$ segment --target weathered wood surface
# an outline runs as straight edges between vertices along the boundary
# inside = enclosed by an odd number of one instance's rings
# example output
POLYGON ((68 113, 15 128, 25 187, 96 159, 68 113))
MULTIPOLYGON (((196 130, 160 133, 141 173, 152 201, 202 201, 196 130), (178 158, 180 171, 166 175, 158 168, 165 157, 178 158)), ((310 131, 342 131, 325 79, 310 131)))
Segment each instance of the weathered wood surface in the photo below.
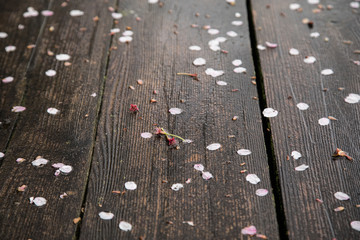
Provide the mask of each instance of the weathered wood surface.
POLYGON ((354 50, 359 49, 360 38, 359 33, 359 10, 350 9, 349 2, 326 1, 321 11, 317 5, 310 5, 305 0, 301 2, 302 12, 289 10, 289 4, 294 1, 272 0, 270 1, 252 1, 258 43, 265 45, 265 41, 278 43, 278 47, 260 52, 262 72, 264 77, 267 105, 279 111, 279 115, 270 120, 276 160, 279 170, 285 212, 290 239, 360 239, 360 233, 352 229, 349 222, 360 219, 360 210, 354 206, 359 203, 359 161, 360 157, 359 146, 359 104, 348 104, 343 99, 350 93, 359 94, 359 67, 350 60, 358 60, 358 55, 354 54, 354 50), (336 148, 341 148, 354 158, 353 163, 341 157, 334 162, 332 155, 336 148), (348 201, 338 201, 333 194, 337 192, 345 192, 352 198, 348 201), (318 119, 332 115, 337 121, 331 120, 330 125, 322 126, 318 124, 318 119), (303 156, 297 160, 287 158, 294 150, 299 151, 303 156), (300 102, 306 102, 310 107, 305 111, 301 111, 295 106, 300 102), (310 165, 305 172, 297 172, 293 169, 302 164, 310 165), (302 60, 307 56, 314 56, 317 61, 312 64, 307 64, 302 60), (289 48, 296 48, 301 52, 297 57, 289 55, 289 48), (334 75, 324 76, 319 73, 324 69, 333 69, 334 75), (312 29, 301 22, 305 17, 314 23, 312 29), (320 32, 320 38, 310 38, 311 32, 320 32), (334 208, 341 206, 346 208, 341 212, 334 212, 334 208), (328 10, 326 4, 333 4, 333 10, 328 10), (321 198, 323 204, 315 200, 321 198))
MULTIPOLYGON (((4 151, 7 145, 16 121, 18 115, 11 112, 12 107, 20 104, 24 95, 26 83, 25 80, 25 75, 35 51, 27 46, 32 44, 36 44, 37 40, 40 39, 43 31, 42 25, 46 22, 45 17, 29 18, 24 18, 23 15, 29 5, 37 9, 46 9, 49 5, 48 1, 38 1, 32 0, 30 1, 1 1, 0 4, 1 13, 0 18, 0 31, 8 34, 8 37, 0 39, 0 80, 5 78, 10 76, 14 78, 13 83, 4 83, 0 81, 0 151, 4 151), (6 52, 5 47, 12 45, 16 47, 16 51, 12 52, 6 52), (20 25, 24 26, 23 30, 20 25)), ((1 166, 1 158, 0 163, 1 166)))
MULTIPOLYGON (((48 17, 41 37, 36 43, 35 55, 27 67, 29 50, 24 50, 27 44, 35 41, 44 17, 40 16, 24 20, 21 15, 32 2, 24 1, 12 1, 10 12, 19 7, 12 15, 18 15, 9 18, 14 20, 9 27, 9 37, 21 53, 26 52, 26 58, 22 58, 22 54, 14 59, 2 56, 2 64, 11 68, 1 68, 7 74, 14 74, 11 69, 16 72, 16 81, 7 85, 0 85, 4 92, 9 88, 16 88, 9 93, 20 91, 25 92, 21 104, 28 109, 19 114, 19 118, 0 170, 0 239, 70 239, 75 236, 77 226, 73 223, 73 219, 80 216, 91 159, 99 106, 99 97, 91 97, 92 92, 100 95, 103 83, 110 39, 109 33, 112 25, 112 18, 107 8, 112 4, 101 1, 71 1, 64 8, 59 1, 50 1, 49 5, 54 12, 54 16, 48 17), (54 176, 55 169, 50 165, 59 162, 71 165, 75 169, 68 175, 54 176), (47 56, 47 49, 57 54, 64 53, 71 55, 71 66, 65 66, 63 62, 56 61, 55 56, 47 56), (30 162, 40 155, 51 161, 43 168, 34 168, 30 162), (29 197, 43 197, 48 200, 46 206, 38 207, 29 204, 29 197), (17 34, 16 25, 24 22, 26 34, 35 34, 24 39, 24 35, 17 34), (80 17, 70 17, 69 12, 74 9, 84 10, 85 15, 80 17), (59 114, 51 115, 46 112, 48 107, 54 107, 60 110, 59 114), (44 72, 49 69, 57 70, 57 75, 49 78, 44 72), (28 186, 25 192, 18 192, 17 188, 24 184, 28 186), (21 157, 27 160, 18 165, 15 160, 21 157), (68 193, 69 197, 62 199, 58 198, 64 192, 68 193), (92 21, 95 16, 101 19, 97 22, 92 21), (48 31, 52 25, 55 31, 48 31), (17 90, 19 83, 22 90, 17 90), (21 57, 21 62, 15 66, 21 57)), ((5 100, 1 106, 5 111, 2 117, 14 114, 9 112, 13 104, 18 104, 21 99, 20 93, 12 100, 5 100)), ((43 5, 34 3, 33 7, 40 11, 46 9, 43 5)), ((1 21, 1 27, 7 23, 1 21)))
POLYGON ((259 188, 271 189, 259 107, 253 97, 257 96, 256 87, 251 82, 253 71, 245 1, 239 1, 233 8, 224 1, 166 1, 162 7, 157 4, 151 6, 145 1, 120 1, 119 9, 124 15, 117 26, 123 30, 128 26, 134 31, 133 41, 128 44, 118 42, 118 33, 113 42, 91 172, 80 239, 248 239, 241 233, 241 229, 254 224, 260 233, 267 235, 271 239, 278 239, 278 234, 275 211, 271 193, 264 197, 255 196, 255 191, 259 188), (180 150, 171 149, 163 137, 146 139, 140 137, 141 132, 154 132, 155 124, 185 138, 193 140, 191 144, 180 143, 180 150), (208 41, 219 36, 226 36, 228 40, 220 45, 230 53, 212 52, 208 46, 208 41), (241 59, 248 74, 234 74, 231 61, 237 58, 241 59), (192 166, 200 162, 215 178, 207 181, 192 166), (213 78, 203 72, 210 67, 226 71, 224 76, 213 78), (254 186, 244 180, 247 173, 257 174, 262 181, 254 186), (102 211, 110 211, 116 215, 112 221, 101 220, 98 215, 102 211), (220 35, 211 36, 202 28, 206 24, 220 30, 220 35), (131 222, 133 229, 129 232, 121 231, 118 226, 120 221, 131 222), (191 62, 199 56, 207 60, 206 66, 194 67, 191 62), (177 72, 199 73, 199 82, 187 76, 176 76, 177 72), (124 183, 132 180, 138 185, 135 191, 125 190, 124 183), (235 152, 241 148, 247 148, 254 152, 248 156, 240 156, 235 152), (206 150, 207 145, 218 142, 223 146, 217 151, 206 150), (172 115, 167 111, 175 106, 185 111, 179 115, 172 115), (137 104, 141 111, 136 115, 129 112, 130 104, 137 104), (184 184, 184 188, 176 192, 170 188, 175 182, 184 184), (203 50, 193 53, 187 48, 192 45, 199 45, 203 50), (225 35, 231 29, 240 35, 234 39, 225 35), (230 24, 233 20, 243 20, 245 25, 239 27, 230 24), (227 86, 215 85, 218 80, 227 81, 227 86), (137 79, 143 79, 144 85, 137 85, 137 79), (240 12, 243 17, 236 19, 235 12, 240 12), (192 220, 194 227, 182 222, 192 220), (240 117, 236 122, 231 119, 236 115, 240 117), (191 28, 191 24, 199 24, 198 28, 191 28), (156 99, 158 103, 150 103, 151 98, 156 99), (122 195, 111 191, 125 191, 122 195), (136 16, 140 17, 142 21, 136 21, 136 16), (246 174, 239 172, 247 168, 246 174), (184 183, 191 178, 191 184, 184 183), (236 93, 231 89, 240 89, 236 93))

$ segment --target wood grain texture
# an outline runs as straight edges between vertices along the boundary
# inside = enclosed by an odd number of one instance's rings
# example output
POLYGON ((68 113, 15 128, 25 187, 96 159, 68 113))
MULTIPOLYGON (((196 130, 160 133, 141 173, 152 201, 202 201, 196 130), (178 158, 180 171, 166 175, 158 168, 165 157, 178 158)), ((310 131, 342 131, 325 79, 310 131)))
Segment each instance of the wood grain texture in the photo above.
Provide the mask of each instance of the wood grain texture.
POLYGON ((8 143, 18 115, 11 112, 12 107, 20 105, 25 91, 25 74, 29 66, 31 59, 35 52, 35 49, 30 49, 26 47, 31 44, 36 44, 37 40, 40 39, 42 32, 42 27, 46 20, 45 17, 28 18, 24 18, 23 14, 27 9, 27 7, 31 6, 36 9, 46 9, 52 1, 21 1, 18 0, 14 1, 4 1, 0 2, 1 15, 0 16, 0 31, 8 34, 8 37, 0 39, 0 80, 11 75, 15 80, 10 83, 4 83, 0 81, 0 152, 4 152, 8 143), (5 47, 10 45, 16 46, 15 52, 6 52, 5 47), (18 28, 19 24, 24 25, 23 29, 18 28))
POLYGON ((289 5, 292 1, 270 0, 272 1, 252 1, 258 42, 263 45, 267 41, 280 44, 277 48, 260 51, 262 71, 264 77, 267 105, 279 111, 279 115, 270 120, 276 158, 279 171, 285 211, 290 239, 360 239, 360 233, 350 228, 350 221, 360 220, 360 210, 354 206, 359 203, 359 170, 360 166, 359 137, 359 104, 348 104, 343 99, 350 93, 359 93, 359 67, 350 60, 357 60, 359 56, 352 52, 359 48, 360 38, 358 11, 351 9, 349 3, 330 1, 325 1, 323 9, 316 13, 317 5, 311 5, 306 2, 301 3, 302 12, 289 10, 289 5), (344 159, 333 160, 332 155, 336 148, 341 148, 354 158, 353 163, 344 159), (348 193, 352 198, 348 201, 338 201, 333 194, 338 191, 348 193), (330 125, 322 126, 317 123, 319 118, 333 116, 338 121, 331 121, 330 125), (304 156, 298 160, 287 158, 294 150, 298 151, 304 156), (295 105, 300 102, 304 102, 310 105, 309 110, 301 111, 295 105), (302 164, 308 164, 310 168, 303 172, 296 172, 294 168, 302 164), (313 56, 318 60, 313 64, 307 64, 302 61, 307 56, 313 56), (321 76, 320 71, 327 68, 333 69, 334 74, 329 76, 321 76), (301 54, 297 56, 289 56, 289 48, 297 48, 301 54), (305 17, 314 23, 312 29, 301 22, 305 17), (334 212, 334 208, 341 206, 346 207, 344 212, 334 212), (320 32, 320 38, 310 38, 311 32, 320 32), (326 4, 333 4, 333 10, 327 10, 326 4), (321 199, 324 203, 319 203, 316 199, 321 199), (343 41, 352 41, 350 45, 343 41), (341 92, 338 88, 345 88, 341 92))
POLYGON ((75 236, 76 226, 73 222, 74 218, 79 217, 86 185, 92 152, 99 105, 99 96, 101 92, 106 66, 110 37, 109 33, 112 25, 112 18, 107 8, 112 5, 103 1, 70 1, 66 7, 61 7, 61 2, 56 1, 53 5, 54 16, 48 18, 43 35, 37 44, 37 52, 25 75, 25 95, 22 103, 27 109, 19 115, 19 119, 12 137, 0 170, 0 239, 70 239, 75 236), (54 176, 55 169, 50 164, 61 162, 73 166, 73 171, 68 175, 54 176), (63 62, 56 61, 55 56, 47 56, 47 50, 51 50, 56 54, 65 53, 71 55, 71 66, 66 67, 63 62), (50 160, 49 164, 41 168, 34 168, 30 162, 40 155, 50 160), (47 204, 41 208, 29 203, 29 197, 43 197, 47 200, 47 204), (69 12, 74 9, 84 10, 84 16, 78 17, 70 17, 69 12), (46 112, 48 107, 54 107, 60 110, 59 114, 51 115, 46 112), (53 77, 47 77, 44 72, 49 69, 57 70, 57 75, 53 77), (25 192, 17 192, 17 188, 24 184, 28 186, 25 192), (21 157, 27 161, 17 165, 15 160, 21 157), (58 198, 64 192, 68 193, 69 197, 62 199, 58 198), (98 22, 92 21, 95 16, 100 17, 98 22), (56 29, 50 33, 49 29, 52 25, 56 29), (91 93, 97 93, 98 97, 91 97, 91 93))
POLYGON ((165 1, 163 6, 149 4, 145 1, 119 1, 119 11, 125 15, 117 26, 123 30, 128 25, 134 32, 133 41, 128 44, 120 43, 117 35, 112 47, 90 178, 84 218, 80 239, 248 239, 241 233, 241 229, 254 224, 260 233, 267 235, 271 239, 278 239, 278 233, 275 211, 271 194, 261 198, 255 195, 256 188, 271 189, 258 102, 252 98, 257 95, 256 88, 251 82, 253 71, 245 2, 240 0, 233 8, 224 1, 165 1), (141 132, 154 132, 155 123, 173 133, 194 141, 190 144, 180 143, 180 150, 171 149, 163 137, 146 139, 140 137, 141 132), (219 36, 226 36, 226 31, 235 30, 240 35, 221 44, 228 54, 210 51, 208 41, 219 36), (193 167, 195 163, 200 163, 215 176, 206 182, 193 167), (235 74, 231 62, 239 57, 247 69, 248 74, 235 74), (244 169, 261 177, 260 184, 252 185, 245 180, 246 175, 239 172, 244 169), (225 70, 225 75, 214 79, 204 73, 207 67, 225 70), (101 220, 98 215, 100 211, 110 211, 116 215, 111 221, 101 220), (209 25, 220 30, 220 34, 212 37, 201 27, 205 25, 209 25), (200 82, 185 76, 176 76, 177 72, 199 73, 200 82), (118 226, 120 221, 132 223, 133 229, 128 232, 121 231, 118 226), (207 60, 206 66, 194 67, 191 62, 199 56, 207 60), (253 153, 248 156, 240 156, 235 152, 241 148, 249 148, 253 153), (221 142, 222 148, 216 151, 205 150, 207 145, 221 142), (128 181, 135 181, 138 189, 126 191, 124 185, 128 181), (185 111, 179 115, 172 115, 167 111, 175 106, 185 111), (140 111, 137 115, 129 112, 130 104, 138 104, 140 111), (173 183, 183 183, 185 187, 177 192, 170 189, 173 183), (192 45, 199 45, 203 49, 199 52, 192 52, 187 49, 192 45), (243 20, 245 25, 238 27, 231 25, 232 20, 243 20), (227 86, 215 85, 218 80, 227 81, 227 86), (235 19, 235 12, 241 12, 241 19, 235 19), (144 85, 137 85, 137 79, 143 79, 144 85), (193 221, 193 227, 182 221, 193 221), (191 28, 190 24, 198 24, 199 28, 191 28), (239 119, 233 122, 232 117, 238 115, 239 119), (111 191, 125 191, 122 195, 111 191), (158 103, 149 103, 153 97, 158 103), (191 178, 191 184, 184 183, 191 178), (137 15, 142 21, 136 21, 137 15), (231 89, 240 89, 236 93, 231 89), (234 139, 227 136, 235 135, 234 139))

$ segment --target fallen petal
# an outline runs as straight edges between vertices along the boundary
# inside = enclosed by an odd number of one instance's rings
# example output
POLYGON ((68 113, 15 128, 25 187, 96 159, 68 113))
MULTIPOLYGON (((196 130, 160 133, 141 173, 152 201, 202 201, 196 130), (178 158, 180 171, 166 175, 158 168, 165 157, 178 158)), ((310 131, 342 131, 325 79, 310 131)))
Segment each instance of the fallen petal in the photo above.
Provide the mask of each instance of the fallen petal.
POLYGON ((350 196, 342 192, 336 192, 334 195, 336 199, 343 201, 351 199, 350 198, 350 196))

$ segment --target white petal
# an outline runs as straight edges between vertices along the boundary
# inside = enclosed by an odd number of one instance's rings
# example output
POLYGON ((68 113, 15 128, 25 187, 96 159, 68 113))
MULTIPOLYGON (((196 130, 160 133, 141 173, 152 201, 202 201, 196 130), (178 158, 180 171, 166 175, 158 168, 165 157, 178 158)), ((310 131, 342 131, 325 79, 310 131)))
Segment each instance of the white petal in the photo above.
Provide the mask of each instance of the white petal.
POLYGON ((299 50, 295 49, 296 48, 292 48, 289 50, 289 54, 294 56, 299 55, 299 50))
POLYGON ((230 37, 235 37, 239 35, 235 32, 233 31, 228 31, 226 34, 230 37))
POLYGON ((0 32, 0 39, 8 37, 8 34, 5 32, 0 32))
POLYGON ((35 166, 40 167, 38 166, 42 166, 48 163, 50 161, 48 160, 43 158, 39 158, 37 159, 33 161, 32 160, 32 165, 35 166))
POLYGON ((200 51, 201 49, 201 47, 199 46, 193 45, 195 46, 191 46, 190 45, 189 50, 196 51, 200 51))
POLYGON ((121 221, 119 225, 119 228, 124 231, 131 231, 132 229, 132 225, 130 223, 123 221, 121 221))
POLYGON ((57 56, 56 54, 56 59, 59 61, 66 61, 70 59, 70 55, 66 54, 58 54, 57 56))
POLYGON ((227 82, 223 81, 217 81, 216 83, 218 84, 216 85, 223 86, 227 85, 227 82))
POLYGON ((73 167, 69 165, 65 165, 61 167, 60 166, 59 170, 61 173, 66 174, 70 173, 73 169, 73 167))
POLYGON ((185 139, 184 138, 183 143, 192 143, 194 141, 190 139, 185 139))
POLYGON ((173 108, 169 109, 169 112, 173 115, 181 114, 183 111, 182 109, 178 108, 173 108))
POLYGON ((218 34, 219 32, 219 30, 217 29, 209 29, 208 32, 209 34, 214 35, 218 34))
POLYGON ((0 159, 4 157, 6 155, 2 152, 0 152, 0 159))
POLYGON ((308 64, 311 64, 315 62, 316 60, 316 58, 312 56, 307 56, 309 57, 305 57, 304 62, 308 64))
POLYGON ((257 49, 261 51, 266 50, 266 47, 262 45, 258 44, 260 45, 257 45, 257 49))
POLYGON ((239 66, 242 64, 242 61, 238 59, 236 59, 232 61, 232 63, 233 65, 238 67, 239 66))
POLYGON ((52 167, 56 168, 60 168, 66 165, 62 163, 56 163, 51 165, 53 166, 52 167))
POLYGON ((296 171, 303 171, 307 169, 308 167, 309 169, 309 166, 304 164, 301 165, 295 168, 296 171))
POLYGON ((256 195, 259 196, 266 196, 268 194, 268 190, 266 189, 257 189, 256 191, 256 195))
POLYGON ((265 108, 263 111, 263 115, 266 117, 270 118, 271 117, 276 117, 278 115, 278 111, 272 108, 265 108))
POLYGON ((243 25, 243 21, 232 21, 232 23, 231 24, 235 26, 239 26, 243 25))
POLYGON ((148 132, 143 132, 142 134, 141 132, 141 137, 144 138, 151 138, 152 137, 152 133, 148 132))
POLYGON ((208 75, 213 76, 211 77, 216 77, 220 76, 224 74, 224 71, 220 70, 215 70, 211 68, 207 68, 209 69, 206 69, 205 73, 208 75))
POLYGON ((111 220, 114 216, 114 214, 110 212, 105 212, 103 211, 98 214, 101 219, 106 220, 111 220))
POLYGON ((41 11, 41 14, 44 16, 51 16, 55 13, 53 11, 49 10, 45 10, 41 11))
POLYGON ((49 108, 48 107, 47 112, 52 115, 57 115, 55 114, 59 113, 59 110, 55 108, 49 108))
POLYGON ((349 200, 350 198, 350 196, 342 192, 336 192, 334 195, 336 199, 344 201, 345 200, 349 200))
POLYGON ((236 152, 240 155, 243 156, 250 155, 252 152, 250 150, 246 149, 240 149, 236 152))
POLYGON ((119 13, 114 12, 111 14, 114 19, 119 19, 123 17, 124 16, 120 13, 119 13))
POLYGON ((51 77, 56 75, 56 71, 51 69, 49 71, 48 69, 45 73, 47 77, 48 76, 51 77))
POLYGON ((195 170, 199 171, 203 171, 204 170, 204 166, 201 164, 195 164, 194 167, 195 170))
POLYGON ((150 4, 154 4, 158 3, 158 0, 148 0, 149 5, 150 4))
POLYGON ((310 37, 313 38, 317 38, 321 35, 317 32, 314 32, 310 34, 310 37))
POLYGON ((185 223, 191 226, 194 226, 194 223, 191 221, 183 221, 183 223, 185 223))
POLYGON ((178 191, 183 188, 183 184, 179 183, 175 183, 177 184, 173 184, 171 188, 172 190, 177 191, 178 191))
POLYGON ((330 120, 327 118, 322 118, 318 120, 318 123, 323 126, 330 124, 330 120))
POLYGON ((238 12, 236 12, 235 15, 235 17, 240 18, 241 16, 242 15, 238 12))
POLYGON ((351 8, 358 9, 360 7, 360 3, 358 2, 351 2, 350 5, 351 8))
POLYGON ((26 110, 26 107, 20 106, 14 106, 11 111, 14 112, 22 112, 26 110))
POLYGON ((358 94, 351 93, 345 98, 345 102, 352 104, 357 103, 360 101, 360 95, 358 94))
POLYGON ((289 5, 289 9, 292 10, 296 10, 300 8, 301 7, 300 4, 296 3, 292 3, 289 5))
POLYGON ((6 52, 12 52, 16 50, 16 47, 11 45, 10 46, 6 46, 5 49, 6 52))
POLYGON ((132 36, 133 35, 133 31, 127 30, 128 31, 124 31, 122 35, 125 36, 132 36))
POLYGON ((135 190, 137 187, 136 183, 132 181, 129 181, 125 183, 125 188, 128 190, 135 190))
POLYGON ((320 2, 320 0, 308 0, 308 3, 311 4, 319 4, 320 2))
POLYGON ((206 64, 206 60, 203 58, 196 58, 193 62, 194 65, 197 66, 201 66, 206 64))
POLYGON ((260 182, 260 181, 259 177, 255 174, 249 174, 246 176, 246 180, 252 184, 256 184, 260 182))
POLYGON ((330 75, 332 75, 334 73, 332 69, 325 69, 321 71, 321 74, 325 76, 330 75))
POLYGON ((300 103, 297 104, 297 107, 301 110, 307 110, 309 107, 309 105, 305 103, 300 102, 300 103))
POLYGON ((119 38, 119 41, 123 43, 131 42, 133 39, 131 36, 123 36, 119 38))
POLYGON ((120 31, 120 29, 118 28, 114 28, 109 31, 114 34, 115 33, 119 33, 120 31))
POLYGON ((80 10, 71 10, 70 12, 70 16, 75 17, 84 15, 84 12, 80 10))
POLYGON ((215 143, 211 144, 206 147, 207 149, 212 151, 215 150, 219 149, 221 146, 222 145, 218 143, 215 143))
POLYGON ((350 224, 353 229, 359 231, 360 231, 360 221, 352 221, 350 224))
POLYGON ((33 203, 37 206, 39 206, 39 207, 44 205, 48 202, 47 201, 45 198, 41 197, 37 197, 33 199, 32 202, 33 203))
POLYGON ((202 177, 204 180, 208 180, 214 177, 213 176, 210 172, 209 172, 204 172, 202 173, 202 177))
POLYGON ((297 151, 292 151, 291 154, 292 157, 296 160, 302 157, 301 153, 297 151))
POLYGON ((233 70, 235 73, 242 73, 246 72, 246 68, 240 67, 238 67, 233 70))

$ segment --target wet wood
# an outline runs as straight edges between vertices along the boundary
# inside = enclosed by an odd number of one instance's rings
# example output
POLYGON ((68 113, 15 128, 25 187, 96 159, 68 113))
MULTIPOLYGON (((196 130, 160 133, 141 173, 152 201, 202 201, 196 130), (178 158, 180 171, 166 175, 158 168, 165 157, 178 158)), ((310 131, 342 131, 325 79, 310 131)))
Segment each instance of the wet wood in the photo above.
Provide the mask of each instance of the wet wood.
MULTIPOLYGON (((12 105, 20 103, 28 109, 20 114, 0 170, 1 189, 0 194, 0 239, 69 239, 75 236, 77 225, 73 223, 73 219, 81 216, 81 209, 88 176, 96 126, 99 103, 107 59, 107 53, 110 41, 109 33, 112 23, 112 18, 107 8, 112 4, 101 1, 86 1, 70 2, 62 8, 61 2, 49 1, 49 8, 54 11, 54 16, 48 17, 38 41, 39 28, 45 17, 40 16, 25 20, 20 16, 30 2, 17 1, 9 6, 9 11, 14 11, 17 2, 19 9, 8 14, 18 22, 12 23, 9 32, 10 43, 17 45, 20 55, 0 63, 10 67, 1 69, 7 74, 15 74, 16 81, 1 86, 6 95, 15 93, 14 99, 10 99, 8 95, 0 98, 5 99, 1 104, 4 116, 8 116, 12 105), (73 172, 67 175, 54 176, 55 170, 51 165, 60 162, 73 166, 73 172), (71 55, 70 66, 66 66, 47 53, 48 49, 56 54, 65 53, 71 55), (29 203, 29 197, 43 197, 48 200, 46 206, 38 207, 29 203), (42 168, 33 167, 31 163, 39 155, 51 161, 42 168), (27 38, 19 33, 15 26, 24 22, 26 34, 34 34, 27 38), (82 9, 86 15, 79 17, 70 17, 69 12, 73 9, 82 9), (37 42, 31 62, 29 55, 31 51, 26 49, 26 44, 37 42), (49 107, 60 109, 59 115, 51 115, 46 112, 49 107), (49 78, 45 73, 49 69, 57 70, 57 75, 49 78), (23 185, 27 185, 25 192, 18 192, 17 188, 23 185), (25 162, 17 165, 16 158, 26 158, 25 162), (64 192, 69 195, 63 199, 59 198, 64 192), (92 21, 95 16, 100 17, 98 22, 92 21), (14 66, 20 58, 18 69, 14 66), (54 31, 50 31, 50 27, 54 27, 54 31), (91 97, 94 92, 97 97, 91 97), (20 92, 24 93, 23 100, 20 92)), ((33 4, 37 11, 47 9, 40 4, 33 4)))
POLYGON ((333 6, 321 5, 311 5, 304 1, 301 5, 301 11, 290 11, 289 6, 292 1, 271 0, 273 1, 252 1, 258 44, 265 45, 265 41, 279 43, 277 48, 260 51, 262 72, 264 77, 267 105, 279 111, 279 115, 270 120, 276 160, 279 171, 285 211, 290 239, 359 239, 360 233, 350 228, 350 222, 360 219, 359 209, 355 206, 359 201, 358 190, 360 186, 358 179, 360 154, 358 150, 359 143, 359 104, 348 104, 343 99, 350 93, 359 93, 360 86, 358 79, 359 67, 351 61, 358 59, 358 55, 354 54, 354 50, 359 49, 359 25, 358 10, 352 9, 348 3, 332 2, 333 6), (343 158, 332 159, 332 155, 336 148, 341 148, 354 158, 353 163, 343 158), (345 192, 352 198, 348 201, 338 201, 333 194, 337 192, 345 192), (318 124, 318 119, 331 116, 338 120, 331 120, 330 125, 322 126, 318 124), (303 155, 299 160, 287 159, 294 150, 298 151, 303 155), (309 104, 309 110, 301 111, 295 106, 301 102, 309 104), (315 64, 307 64, 302 60, 307 56, 314 56, 316 60, 315 64), (310 165, 305 172, 297 172, 293 169, 302 164, 310 165), (296 48, 301 52, 298 56, 289 56, 289 48, 296 48), (324 69, 333 69, 334 75, 324 76, 319 73, 324 69), (321 37, 315 38, 309 37, 311 32, 319 32, 321 37), (346 207, 344 211, 336 213, 333 209, 340 206, 346 207), (302 21, 307 18, 314 24, 303 24, 302 21))
POLYGON ((133 41, 128 44, 119 42, 120 33, 113 40, 93 161, 80 239, 248 239, 241 233, 241 229, 254 224, 259 232, 274 240, 278 238, 275 210, 272 198, 268 167, 258 102, 252 98, 257 96, 256 86, 251 83, 253 71, 245 1, 238 1, 234 8, 223 1, 167 1, 162 4, 151 5, 144 1, 120 1, 119 11, 125 15, 117 26, 123 30, 128 26, 134 31, 133 41), (179 150, 169 147, 164 137, 141 138, 141 132, 154 132, 156 126, 165 128, 172 133, 194 141, 190 144, 179 143, 179 150), (220 46, 229 53, 214 52, 209 49, 208 41, 218 36, 225 36, 229 39, 220 46), (198 162, 214 175, 214 179, 206 181, 193 167, 198 162), (230 62, 239 57, 247 69, 247 74, 237 74, 233 72, 234 67, 230 62), (225 75, 217 78, 205 75, 204 71, 209 67, 225 70, 225 75), (256 173, 262 180, 254 186, 245 180, 246 173, 256 173), (116 216, 110 221, 101 220, 98 215, 101 211, 110 211, 116 216), (206 24, 222 31, 219 35, 211 36, 202 28, 206 24), (206 66, 196 67, 191 63, 197 56, 207 59, 206 66), (128 233, 119 229, 120 220, 128 222, 134 227, 128 233), (255 196, 255 191, 259 188, 270 189, 270 194, 264 197, 255 196), (222 145, 221 149, 214 151, 205 150, 207 145, 218 142, 222 145), (124 185, 128 180, 137 183, 137 189, 133 191, 125 189, 124 185), (177 76, 178 72, 198 73, 199 81, 187 76, 177 76), (236 151, 242 148, 250 149, 253 153, 248 156, 239 156, 236 151), (185 111, 179 115, 172 115, 167 111, 175 106, 185 111), (135 114, 129 112, 130 104, 137 104, 141 112, 135 114), (170 187, 176 183, 183 183, 185 188, 174 192, 170 187), (203 49, 199 52, 192 52, 187 48, 192 45, 199 45, 203 49), (230 29, 240 34, 235 39, 225 35, 230 29), (230 25, 235 19, 245 22, 242 27, 230 25), (218 80, 227 81, 227 86, 215 85, 218 80), (243 15, 240 19, 234 18, 237 11, 243 15), (144 80, 142 86, 137 83, 138 79, 144 80), (184 221, 193 221, 193 227, 184 221), (232 121, 233 116, 239 116, 238 120, 232 121), (151 103, 149 99, 156 99, 157 103, 151 103), (190 24, 198 24, 193 29, 190 24), (242 169, 249 171, 241 174, 242 169), (190 178, 192 183, 185 183, 190 178))

